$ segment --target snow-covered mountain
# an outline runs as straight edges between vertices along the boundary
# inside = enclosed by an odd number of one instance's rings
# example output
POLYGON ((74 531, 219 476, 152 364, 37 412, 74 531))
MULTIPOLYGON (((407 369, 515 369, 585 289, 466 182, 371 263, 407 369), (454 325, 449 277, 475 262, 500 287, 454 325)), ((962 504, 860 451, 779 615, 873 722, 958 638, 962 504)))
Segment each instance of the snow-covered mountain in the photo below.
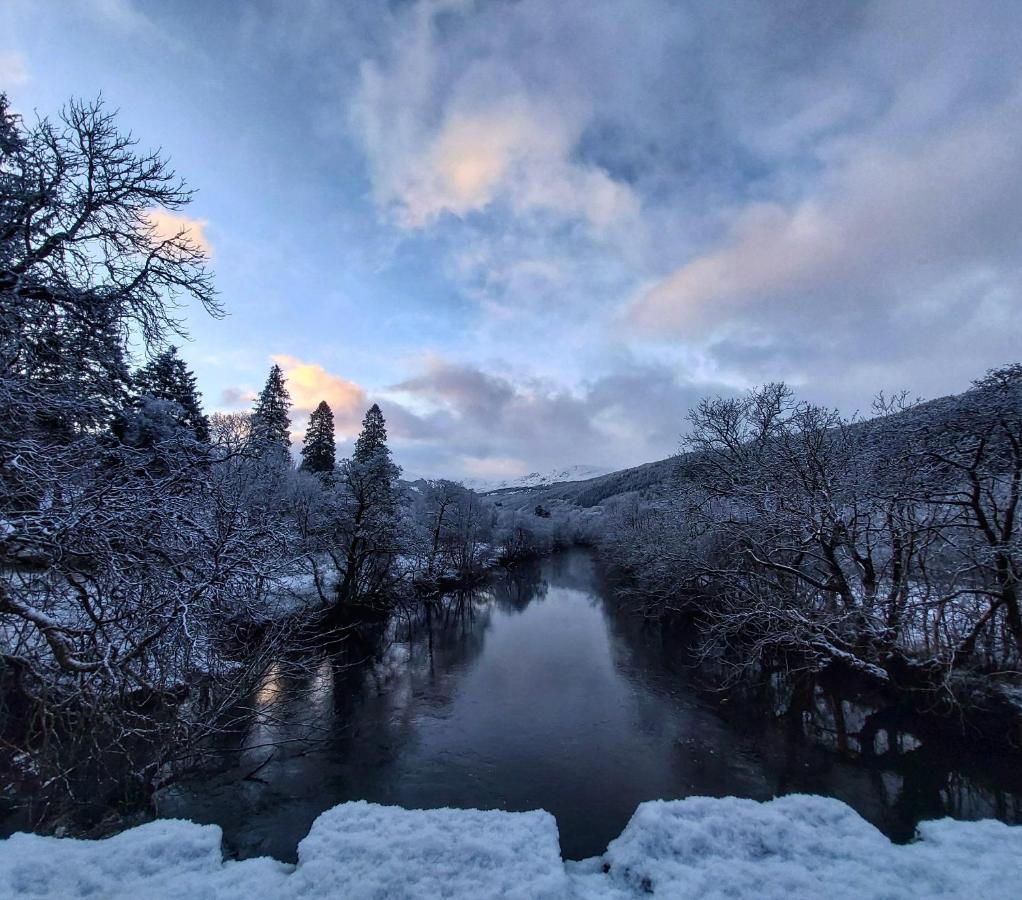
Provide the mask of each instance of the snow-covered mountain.
POLYGON ((554 483, 581 481, 607 474, 613 470, 589 465, 573 465, 565 468, 553 470, 545 473, 534 472, 513 478, 499 480, 465 479, 463 483, 468 487, 480 493, 506 489, 543 487, 554 483))

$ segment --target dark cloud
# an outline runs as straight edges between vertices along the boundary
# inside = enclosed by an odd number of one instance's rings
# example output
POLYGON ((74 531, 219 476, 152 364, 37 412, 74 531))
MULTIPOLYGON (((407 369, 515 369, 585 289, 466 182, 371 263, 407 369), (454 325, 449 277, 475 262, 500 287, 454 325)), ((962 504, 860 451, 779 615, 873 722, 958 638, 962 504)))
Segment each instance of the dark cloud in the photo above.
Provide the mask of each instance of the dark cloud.
POLYGON ((461 417, 484 423, 491 424, 501 418, 507 406, 514 401, 516 394, 514 386, 508 381, 485 373, 471 366, 447 364, 439 361, 431 365, 426 373, 393 385, 393 390, 425 398, 433 402, 441 402, 461 417))
POLYGON ((221 391, 219 405, 231 409, 250 406, 255 398, 255 392, 234 386, 228 386, 221 391))
POLYGON ((463 475, 468 471, 484 471, 488 460, 511 475, 530 470, 545 470, 575 463, 619 467, 665 457, 677 450, 688 410, 706 393, 730 390, 724 385, 690 383, 679 378, 668 366, 625 362, 614 373, 585 383, 576 392, 538 379, 516 380, 466 365, 432 360, 427 372, 394 386, 381 404, 396 439, 398 458, 410 471, 463 475), (413 413, 408 406, 413 402, 426 411, 413 413))

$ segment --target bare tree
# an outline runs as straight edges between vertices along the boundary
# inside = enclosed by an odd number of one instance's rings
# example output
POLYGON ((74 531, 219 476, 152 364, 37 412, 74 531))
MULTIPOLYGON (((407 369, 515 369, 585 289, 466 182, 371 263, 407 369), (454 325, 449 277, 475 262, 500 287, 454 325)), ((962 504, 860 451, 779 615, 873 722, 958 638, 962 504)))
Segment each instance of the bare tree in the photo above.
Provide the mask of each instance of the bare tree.
POLYGON ((776 665, 821 669, 838 666, 881 685, 949 690, 951 673, 966 665, 977 675, 1017 667, 1019 659, 1020 483, 1022 476, 1022 368, 1015 366, 993 372, 962 396, 924 404, 907 404, 904 395, 877 399, 874 419, 848 421, 835 411, 802 402, 783 384, 768 385, 741 397, 705 399, 691 415, 681 482, 672 499, 647 502, 637 498, 613 512, 606 541, 610 556, 648 612, 686 610, 703 622, 706 650, 741 674, 776 665))
POLYGON ((154 351, 169 333, 181 332, 176 304, 186 297, 219 314, 203 251, 184 227, 169 234, 159 228, 153 214, 182 209, 192 196, 158 153, 141 152, 101 103, 70 103, 57 120, 25 126, 0 99, 0 573, 0 681, 2 685, 4 754, 35 787, 31 818, 37 824, 74 809, 145 801, 212 729, 222 727, 224 713, 256 681, 281 630, 267 627, 255 644, 237 631, 238 612, 250 606, 289 550, 244 487, 249 470, 225 427, 211 446, 200 441, 160 399, 129 408, 129 341, 154 351), (121 440, 110 425, 128 420, 122 437, 144 427, 147 440, 121 440))

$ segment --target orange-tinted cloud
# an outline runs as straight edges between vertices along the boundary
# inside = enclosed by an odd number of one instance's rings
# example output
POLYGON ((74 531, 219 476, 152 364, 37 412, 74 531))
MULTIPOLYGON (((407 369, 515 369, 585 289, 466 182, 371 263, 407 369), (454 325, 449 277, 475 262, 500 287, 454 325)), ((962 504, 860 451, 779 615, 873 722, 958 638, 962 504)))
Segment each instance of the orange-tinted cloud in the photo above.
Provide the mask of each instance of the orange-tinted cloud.
MULTIPOLYGON (((484 209, 499 197, 506 198, 515 214, 523 215, 543 209, 568 218, 588 221, 597 231, 633 224, 639 212, 639 203, 628 184, 616 182, 604 169, 574 159, 582 125, 563 111, 516 92, 491 103, 453 104, 438 127, 422 125, 413 138, 395 146, 396 136, 388 132, 385 138, 378 127, 368 128, 367 136, 374 165, 374 181, 378 199, 394 208, 400 226, 413 229, 428 226, 446 212, 461 217, 484 209), (375 134, 385 142, 385 147, 375 147, 375 134)), ((381 112, 363 104, 362 116, 374 122, 381 112)))
POLYGON ((651 287, 632 308, 633 320, 642 328, 651 332, 691 333, 727 318, 739 306, 780 291, 797 289, 826 275, 848 251, 843 248, 841 226, 822 212, 816 204, 806 203, 792 212, 772 204, 755 204, 744 210, 735 226, 730 243, 688 262, 651 287))
POLYGON ((204 256, 211 257, 213 253, 213 248, 205 233, 205 229, 208 224, 208 220, 191 218, 161 209, 154 209, 147 212, 146 217, 153 229, 156 237, 161 240, 168 240, 182 234, 193 245, 203 252, 204 256))
POLYGON ((296 412, 308 414, 323 400, 329 405, 334 415, 336 432, 339 440, 357 433, 368 403, 365 390, 358 384, 331 373, 317 363, 307 362, 287 354, 277 354, 272 357, 273 361, 280 365, 287 379, 287 385, 296 412))

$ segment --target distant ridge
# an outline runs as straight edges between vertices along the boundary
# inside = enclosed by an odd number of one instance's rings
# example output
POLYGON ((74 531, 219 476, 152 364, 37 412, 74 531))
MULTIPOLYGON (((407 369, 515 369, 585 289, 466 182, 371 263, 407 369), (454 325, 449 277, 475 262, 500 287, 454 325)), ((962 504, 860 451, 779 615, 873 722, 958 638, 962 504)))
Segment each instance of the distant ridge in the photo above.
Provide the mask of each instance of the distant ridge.
POLYGON ((525 508, 531 504, 563 501, 582 507, 595 507, 612 497, 628 493, 652 490, 656 491, 666 489, 682 470, 686 456, 675 456, 622 470, 610 472, 585 479, 567 480, 546 484, 500 489, 489 492, 506 506, 525 508))
POLYGON ((581 481, 611 473, 612 470, 590 465, 578 464, 544 473, 534 472, 513 478, 498 480, 474 479, 466 479, 462 482, 468 487, 480 493, 538 488, 555 484, 581 481))
MULTIPOLYGON (((669 492, 683 480, 692 476, 699 465, 699 454, 682 452, 668 458, 616 471, 607 471, 588 477, 562 478, 552 482, 519 485, 514 487, 491 488, 489 492, 505 506, 524 509, 536 504, 547 504, 560 501, 584 508, 600 506, 610 498, 639 493, 646 495, 669 492)), ((916 427, 926 420, 932 427, 937 423, 950 420, 957 415, 963 394, 982 389, 973 387, 961 393, 918 402, 908 408, 887 417, 884 427, 893 429, 916 427)), ((873 421, 867 416, 855 420, 852 428, 863 428, 873 421)))

